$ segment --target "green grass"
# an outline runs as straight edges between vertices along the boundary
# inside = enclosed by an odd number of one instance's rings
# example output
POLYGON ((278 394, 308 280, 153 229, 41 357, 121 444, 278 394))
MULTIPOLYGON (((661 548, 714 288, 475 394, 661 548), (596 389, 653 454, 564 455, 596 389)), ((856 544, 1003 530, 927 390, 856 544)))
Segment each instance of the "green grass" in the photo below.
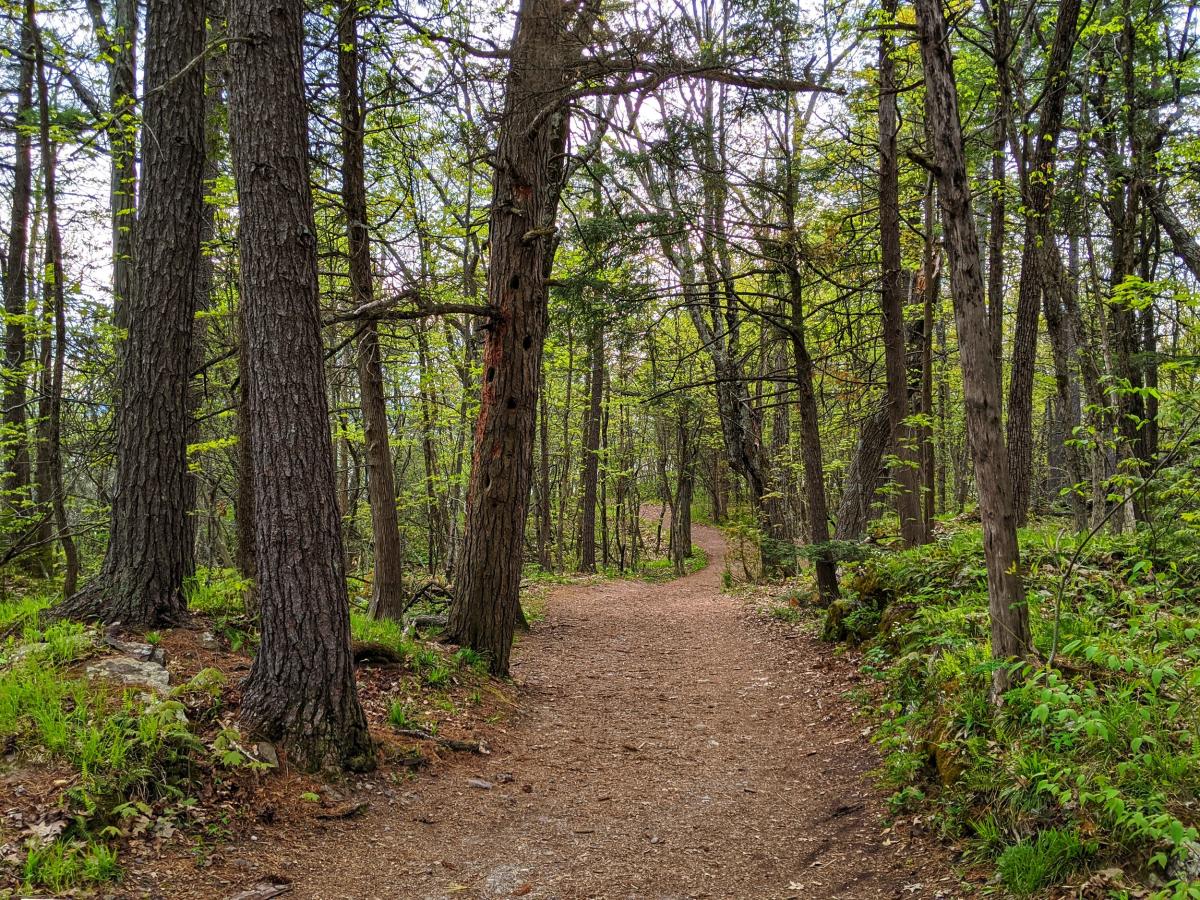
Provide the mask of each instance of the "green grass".
POLYGON ((57 840, 43 846, 30 845, 21 871, 23 890, 46 888, 55 891, 65 891, 82 884, 98 885, 118 881, 122 875, 117 852, 103 843, 57 840))
MULTIPOLYGON (((994 865, 1013 896, 1035 896, 1092 867, 1124 866, 1138 878, 1162 880, 1172 854, 1197 835, 1200 796, 1200 565, 1179 563, 1200 558, 1188 548, 1155 544, 1151 535, 1100 538, 1084 551, 1078 573, 1063 592, 1055 667, 1026 666, 998 709, 988 700, 992 673, 985 573, 979 528, 963 528, 925 547, 874 556, 846 568, 844 593, 891 597, 913 605, 916 611, 866 646, 862 665, 880 684, 882 696, 866 691, 862 698, 879 723, 874 736, 884 755, 883 778, 895 793, 892 805, 898 812, 931 811, 946 837, 965 840, 971 858, 994 865)), ((1055 601, 1069 548, 1055 527, 1023 531, 1022 550, 1035 644, 1044 661, 1055 641, 1055 601)))
POLYGON ((421 728, 413 706, 409 701, 393 700, 389 708, 388 715, 389 724, 399 730, 412 730, 421 728))

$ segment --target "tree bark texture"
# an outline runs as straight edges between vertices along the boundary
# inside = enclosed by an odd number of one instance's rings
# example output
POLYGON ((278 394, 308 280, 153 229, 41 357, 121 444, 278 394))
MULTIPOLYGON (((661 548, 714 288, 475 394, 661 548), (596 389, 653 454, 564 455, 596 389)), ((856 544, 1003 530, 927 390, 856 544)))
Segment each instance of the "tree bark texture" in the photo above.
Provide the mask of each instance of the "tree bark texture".
POLYGON ((261 643, 244 690, 242 720, 250 732, 281 744, 293 762, 308 770, 334 766, 362 768, 373 764, 372 743, 357 695, 350 644, 348 601, 339 519, 334 492, 333 449, 328 417, 318 297, 317 250, 308 164, 308 142, 302 50, 304 5, 302 0, 232 0, 229 10, 230 56, 230 124, 240 217, 240 258, 244 297, 254 482, 261 643))
POLYGON ((463 555, 446 637, 486 655, 493 673, 507 673, 517 610, 531 472, 535 414, 547 320, 547 282, 553 250, 553 236, 563 176, 569 112, 564 96, 597 9, 589 2, 576 12, 558 0, 521 0, 513 42, 494 162, 493 197, 489 220, 488 299, 498 312, 488 329, 483 354, 483 380, 467 498, 463 555))
POLYGON ((193 63, 206 43, 204 5, 150 0, 147 17, 144 128, 152 136, 143 149, 143 190, 141 244, 137 253, 137 288, 128 300, 129 326, 122 362, 117 420, 116 471, 109 543, 102 568, 94 580, 61 607, 66 614, 143 628, 178 621, 185 613, 184 579, 192 570, 188 523, 186 442, 189 424, 188 394, 196 287, 200 264, 203 209, 204 123, 204 69, 193 63))

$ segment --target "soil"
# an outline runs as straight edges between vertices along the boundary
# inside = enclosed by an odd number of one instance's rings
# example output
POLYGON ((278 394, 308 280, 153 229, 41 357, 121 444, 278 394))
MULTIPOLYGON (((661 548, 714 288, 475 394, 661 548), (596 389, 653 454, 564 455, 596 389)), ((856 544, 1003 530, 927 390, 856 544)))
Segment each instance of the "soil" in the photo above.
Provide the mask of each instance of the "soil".
POLYGON ((813 900, 962 896, 946 852, 925 835, 885 825, 885 803, 867 775, 879 762, 844 692, 859 678, 852 663, 796 629, 769 629, 720 588, 725 541, 715 528, 696 527, 695 540, 711 560, 703 571, 671 582, 611 581, 561 587, 549 593, 545 619, 519 641, 513 667, 518 710, 486 732, 490 754, 446 753, 429 770, 414 774, 393 768, 331 790, 346 819, 271 814, 250 830, 246 839, 195 860, 158 860, 125 884, 151 896, 194 898, 272 896, 270 884, 287 885, 287 898, 813 898, 813 900))

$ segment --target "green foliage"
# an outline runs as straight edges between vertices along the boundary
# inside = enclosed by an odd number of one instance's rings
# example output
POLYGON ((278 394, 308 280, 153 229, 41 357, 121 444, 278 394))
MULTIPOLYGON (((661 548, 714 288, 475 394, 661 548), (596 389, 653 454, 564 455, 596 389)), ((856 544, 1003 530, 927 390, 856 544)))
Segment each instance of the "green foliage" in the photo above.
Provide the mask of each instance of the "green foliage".
MULTIPOLYGON (((876 739, 885 755, 883 778, 895 791, 896 809, 933 808, 946 834, 967 839, 973 857, 995 862, 1007 889, 1015 896, 1031 896, 1066 879, 1082 865, 1135 862, 1162 876, 1172 856, 1197 835, 1195 808, 1200 789, 1200 597, 1194 564, 1183 565, 1162 555, 1163 535, 1149 532, 1097 539, 1084 550, 1057 616, 1058 654, 1054 666, 1025 667, 998 708, 989 699, 993 662, 989 657, 986 580, 979 529, 968 527, 924 547, 874 557, 860 564, 845 580, 850 587, 902 599, 916 608, 867 649, 864 668, 883 684, 876 739)), ((1069 548, 1050 530, 1029 529, 1021 537, 1035 643, 1045 659, 1053 645, 1056 622, 1054 602, 1069 548)))
POLYGON ((1031 897, 1042 889, 1062 882, 1077 869, 1087 856, 1085 847, 1073 832, 1055 828, 1048 828, 1037 833, 1034 838, 1006 847, 997 859, 997 869, 1003 884, 1014 897, 1031 897))
POLYGON ((389 724, 399 730, 411 730, 418 729, 420 725, 415 713, 415 709, 409 701, 394 700, 389 706, 388 715, 389 724))
POLYGON ((43 846, 33 843, 29 844, 22 870, 22 886, 24 890, 44 888, 56 891, 65 891, 83 884, 97 885, 119 881, 121 874, 117 852, 103 843, 93 841, 85 842, 57 839, 43 846))

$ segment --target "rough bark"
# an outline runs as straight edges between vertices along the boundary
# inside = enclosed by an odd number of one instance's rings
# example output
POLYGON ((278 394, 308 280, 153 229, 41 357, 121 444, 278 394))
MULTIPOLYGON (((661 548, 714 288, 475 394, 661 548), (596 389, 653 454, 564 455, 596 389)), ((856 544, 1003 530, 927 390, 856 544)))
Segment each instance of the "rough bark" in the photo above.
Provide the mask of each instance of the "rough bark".
POLYGON ((521 0, 513 42, 494 159, 493 196, 489 219, 488 299, 500 311, 488 331, 483 354, 483 381, 468 491, 462 563, 447 626, 447 638, 487 655, 492 672, 507 673, 517 608, 530 482, 535 411, 547 320, 547 283, 554 245, 552 241, 563 177, 569 114, 565 93, 597 9, 589 2, 576 11, 556 0, 521 0))
MULTIPOLYGON (((396 504, 396 491, 389 435, 382 362, 376 322, 368 320, 361 324, 357 360, 366 452, 368 502, 372 521, 375 562, 369 611, 374 618, 400 619, 407 598, 403 586, 403 558, 396 504)), ((346 220, 352 308, 361 308, 374 300, 364 160, 364 117, 358 71, 358 0, 343 0, 338 19, 338 55, 337 70, 343 159, 342 172, 342 196, 346 220)))
MULTIPOLYGON (((967 426, 978 488, 988 580, 992 657, 1000 662, 1026 656, 1032 647, 1028 612, 1021 575, 1016 523, 1008 477, 1008 463, 994 387, 996 385, 980 255, 966 166, 956 84, 941 0, 915 0, 917 27, 925 75, 925 112, 933 147, 959 343, 967 426)), ((993 692, 997 698, 1009 685, 1008 668, 998 665, 993 674, 993 692)))
POLYGON ((203 205, 202 184, 204 157, 204 69, 192 64, 205 43, 204 5, 152 0, 148 6, 144 120, 147 133, 156 137, 144 147, 141 245, 137 253, 137 289, 128 301, 129 328, 122 360, 117 426, 115 491, 111 511, 110 540, 102 568, 94 580, 60 607, 64 614, 121 623, 128 627, 150 627, 179 620, 185 613, 184 579, 191 570, 186 483, 187 471, 188 391, 197 278, 200 264, 203 205))
POLYGON ((309 179, 307 117, 303 76, 303 0, 232 0, 229 7, 230 59, 230 123, 240 218, 239 248, 244 294, 254 478, 261 642, 243 696, 242 721, 250 732, 281 744, 293 762, 307 769, 337 766, 360 768, 373 764, 372 744, 355 686, 343 551, 334 490, 333 451, 328 417, 318 297, 317 247, 309 179))
POLYGON ((253 428, 250 407, 249 351, 246 335, 246 293, 240 288, 237 315, 237 364, 238 368, 237 429, 238 438, 235 509, 237 540, 236 560, 239 572, 247 584, 244 600, 247 612, 253 619, 258 617, 258 578, 255 515, 253 428))
POLYGON ((859 437, 847 473, 836 516, 835 536, 837 540, 852 541, 861 539, 870 520, 875 494, 883 480, 883 456, 889 440, 891 431, 890 409, 885 401, 868 415, 861 425, 859 437))

